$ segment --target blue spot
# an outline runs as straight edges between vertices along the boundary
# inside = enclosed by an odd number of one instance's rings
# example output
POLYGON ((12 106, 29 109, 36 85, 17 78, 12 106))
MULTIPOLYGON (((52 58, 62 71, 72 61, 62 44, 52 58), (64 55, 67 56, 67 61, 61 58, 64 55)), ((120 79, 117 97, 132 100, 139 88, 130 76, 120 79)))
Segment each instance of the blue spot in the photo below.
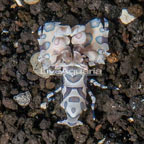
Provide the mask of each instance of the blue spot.
POLYGON ((95 38, 96 42, 100 44, 107 43, 108 43, 108 38, 107 37, 99 36, 95 38))
POLYGON ((53 43, 55 39, 55 35, 52 39, 52 41, 53 43))
POLYGON ((95 120, 96 116, 95 115, 95 111, 94 110, 92 111, 93 115, 93 119, 95 120))
POLYGON ((83 46, 86 47, 91 44, 91 43, 93 39, 93 37, 91 33, 87 33, 85 34, 89 36, 86 37, 90 37, 90 40, 83 46))
MULTIPOLYGON (((107 19, 105 17, 104 20, 104 26, 107 27, 108 25, 109 23, 107 19)), ((107 29, 108 29, 109 28, 107 28, 107 29)))
POLYGON ((108 27, 103 27, 105 28, 101 27, 100 30, 101 34, 102 33, 106 31, 109 31, 108 27))
POLYGON ((67 101, 65 101, 64 103, 64 107, 66 110, 67 105, 67 101))
POLYGON ((73 114, 74 113, 76 112, 76 108, 73 107, 71 110, 73 114))
POLYGON ((38 30, 39 31, 41 32, 42 28, 42 26, 40 26, 38 30))
POLYGON ((100 30, 101 33, 105 32, 105 28, 101 27, 100 30))
POLYGON ((91 107, 94 107, 96 105, 93 103, 92 102, 91 107))
POLYGON ((55 22, 49 22, 51 23, 47 23, 44 25, 44 29, 46 32, 53 31, 55 27, 55 22))
POLYGON ((80 102, 80 98, 75 96, 73 96, 69 98, 69 102, 77 103, 80 102))
POLYGON ((39 47, 41 51, 42 50, 44 49, 43 46, 40 45, 39 47))
POLYGON ((95 38, 96 42, 100 44, 102 44, 103 43, 102 36, 99 36, 95 38))
POLYGON ((50 42, 45 42, 44 44, 44 48, 47 50, 50 46, 50 42))
POLYGON ((108 22, 109 21, 105 18, 104 17, 104 22, 108 22))
POLYGON ((92 28, 99 27, 100 23, 101 23, 100 19, 96 18, 92 20, 91 19, 90 24, 92 28))
POLYGON ((72 126, 76 125, 76 123, 74 123, 68 122, 69 125, 72 126))
POLYGON ((46 38, 46 34, 42 34, 41 36, 40 34, 40 39, 45 39, 46 38))

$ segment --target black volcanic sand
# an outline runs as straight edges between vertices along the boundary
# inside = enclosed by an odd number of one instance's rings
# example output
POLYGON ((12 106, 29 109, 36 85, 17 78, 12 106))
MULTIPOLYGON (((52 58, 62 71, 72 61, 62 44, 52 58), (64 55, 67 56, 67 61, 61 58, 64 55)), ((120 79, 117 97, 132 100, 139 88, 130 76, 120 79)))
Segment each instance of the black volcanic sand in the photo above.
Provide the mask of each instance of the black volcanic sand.
POLYGON ((35 5, 30 6, 26 4, 22 7, 10 8, 14 1, 10 0, 0 0, 0 31, 1 35, 0 40, 0 144, 83 144, 95 144, 101 139, 106 138, 104 144, 144 144, 144 69, 144 18, 143 14, 144 2, 143 0, 80 0, 74 2, 71 0, 54 0, 41 0, 41 2, 35 5), (97 99, 95 108, 96 118, 95 122, 92 121, 92 113, 90 107, 91 101, 88 96, 88 110, 81 115, 80 119, 85 125, 72 128, 66 126, 58 125, 56 122, 65 118, 66 117, 64 112, 59 105, 62 99, 62 95, 57 93, 55 102, 50 102, 46 111, 40 110, 40 103, 45 101, 46 93, 51 91, 60 86, 62 82, 60 78, 54 76, 48 80, 41 78, 34 74, 30 61, 31 56, 39 50, 37 39, 38 38, 37 31, 39 27, 48 21, 59 21, 63 24, 68 24, 72 26, 79 24, 84 24, 95 17, 99 17, 103 20, 105 16, 109 21, 110 24, 109 29, 110 29, 109 40, 110 52, 117 54, 118 58, 118 62, 110 64, 107 60, 105 65, 100 67, 103 71, 103 75, 94 77, 100 82, 106 85, 113 86, 121 86, 120 91, 110 90, 103 90, 99 88, 90 87, 97 99), (135 13, 138 12, 138 18, 127 26, 121 23, 118 18, 120 15, 122 8, 127 8, 131 6, 135 6, 131 11, 135 13), (20 106, 13 100, 13 96, 22 92, 28 91, 29 90, 32 95, 32 99, 29 105, 24 108, 20 106), (53 87, 49 87, 49 82, 53 83, 53 87), (140 12, 140 17, 137 7, 141 7, 140 12), (127 120, 133 117, 133 121, 127 120))

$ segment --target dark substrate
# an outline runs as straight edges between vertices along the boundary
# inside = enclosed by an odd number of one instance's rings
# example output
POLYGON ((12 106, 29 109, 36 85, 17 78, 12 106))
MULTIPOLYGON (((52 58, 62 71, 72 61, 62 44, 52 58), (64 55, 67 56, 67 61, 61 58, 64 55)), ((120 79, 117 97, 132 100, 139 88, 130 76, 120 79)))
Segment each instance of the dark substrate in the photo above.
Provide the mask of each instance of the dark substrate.
POLYGON ((120 15, 122 7, 123 8, 138 4, 144 8, 144 0, 74 0, 76 1, 68 0, 43 0, 39 3, 31 6, 24 4, 24 7, 9 8, 15 2, 11 0, 0 0, 0 31, 1 35, 0 40, 0 144, 80 144, 78 143, 95 144, 105 137, 105 144, 144 144, 144 59, 144 15, 141 16, 127 26, 121 23, 118 18, 120 15), (92 122, 92 113, 90 107, 90 100, 88 99, 89 103, 88 110, 82 114, 80 119, 84 122, 83 126, 72 128, 65 126, 58 125, 56 122, 65 118, 65 114, 59 105, 62 98, 61 94, 56 94, 56 101, 51 103, 46 111, 41 110, 39 106, 44 99, 46 93, 51 91, 58 87, 61 83, 60 78, 52 76, 50 81, 55 83, 55 87, 48 88, 45 84, 50 82, 35 75, 30 64, 30 58, 35 52, 39 51, 37 31, 38 27, 49 21, 59 21, 63 24, 68 24, 72 26, 79 24, 84 24, 94 17, 107 18, 110 23, 110 31, 109 40, 110 52, 117 54, 119 61, 112 64, 108 62, 102 67, 103 75, 94 77, 100 82, 106 85, 117 86, 121 86, 120 91, 108 90, 103 90, 99 88, 91 88, 93 91, 97 99, 96 106, 96 121, 92 122), (13 101, 13 96, 28 90, 32 93, 32 99, 28 107, 21 108, 17 103, 13 101), (133 118, 133 122, 128 121, 129 118, 133 118), (16 45, 18 41, 18 47, 16 45))

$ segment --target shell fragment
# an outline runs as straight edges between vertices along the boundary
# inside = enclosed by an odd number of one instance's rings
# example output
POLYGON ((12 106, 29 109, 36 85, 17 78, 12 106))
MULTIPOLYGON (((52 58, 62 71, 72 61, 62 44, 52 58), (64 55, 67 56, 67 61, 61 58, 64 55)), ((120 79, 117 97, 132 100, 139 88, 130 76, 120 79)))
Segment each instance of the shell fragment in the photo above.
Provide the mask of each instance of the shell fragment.
POLYGON ((122 12, 120 18, 120 19, 122 23, 127 25, 128 24, 135 20, 137 18, 133 16, 134 15, 129 14, 127 9, 125 7, 123 10, 122 8, 122 12))
POLYGON ((23 7, 21 0, 16 0, 14 1, 18 4, 17 5, 21 7, 22 5, 23 7))
POLYGON ((40 0, 24 0, 25 3, 31 5, 38 3, 40 0))

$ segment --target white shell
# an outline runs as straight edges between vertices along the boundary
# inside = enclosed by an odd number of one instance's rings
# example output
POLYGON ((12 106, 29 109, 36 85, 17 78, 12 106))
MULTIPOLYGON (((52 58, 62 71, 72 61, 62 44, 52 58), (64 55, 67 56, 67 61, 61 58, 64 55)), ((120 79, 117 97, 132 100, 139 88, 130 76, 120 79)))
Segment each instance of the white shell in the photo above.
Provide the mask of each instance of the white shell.
POLYGON ((16 0, 14 1, 18 4, 17 5, 21 7, 22 5, 23 7, 21 0, 16 0))
POLYGON ((122 23, 127 25, 128 24, 135 20, 137 18, 133 16, 134 15, 129 14, 127 9, 122 9, 122 13, 121 14, 120 19, 122 23))
POLYGON ((135 121, 134 120, 131 116, 129 119, 128 117, 128 121, 131 123, 135 121))
POLYGON ((24 0, 25 3, 31 5, 35 4, 41 1, 39 0, 24 0))

